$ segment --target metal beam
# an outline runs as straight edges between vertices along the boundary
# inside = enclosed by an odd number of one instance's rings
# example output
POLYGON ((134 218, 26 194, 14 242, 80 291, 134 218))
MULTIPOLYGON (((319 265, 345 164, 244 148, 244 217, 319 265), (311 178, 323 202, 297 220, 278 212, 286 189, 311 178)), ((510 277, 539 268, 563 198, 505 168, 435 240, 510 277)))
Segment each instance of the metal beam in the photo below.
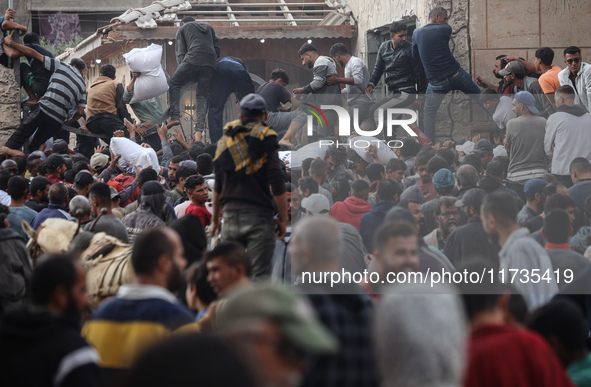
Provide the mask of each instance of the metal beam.
MULTIPOLYGON (((192 8, 207 7, 223 7, 227 6, 236 7, 246 7, 250 8, 265 7, 276 7, 280 5, 276 3, 243 3, 221 4, 216 4, 196 3, 192 3, 192 8)), ((324 2, 310 3, 291 3, 289 2, 285 4, 288 6, 296 6, 307 7, 305 6, 314 7, 325 7, 328 5, 324 2)))
MULTIPOLYGON (((283 12, 284 10, 284 15, 286 19, 291 20, 291 26, 292 24, 294 26, 298 24, 295 22, 293 17, 291 13, 289 13, 290 9, 286 6, 284 5, 280 7, 283 12)), ((282 4, 286 4, 284 0, 277 0, 278 2, 282 4)))
POLYGON ((226 8, 226 10, 228 13, 229 11, 228 16, 231 21, 233 21, 232 25, 236 26, 240 26, 239 25, 236 21, 236 18, 232 12, 232 8, 228 5, 226 8))
MULTIPOLYGON (((247 19, 238 19, 234 17, 229 19, 196 19, 196 21, 209 23, 214 22, 223 22, 221 23, 228 22, 234 23, 241 22, 290 22, 290 20, 282 19, 257 18, 247 19)), ((294 20, 305 22, 319 22, 325 19, 321 18, 299 18, 294 20)), ((162 27, 157 27, 160 28, 162 27)), ((217 36, 217 31, 216 34, 217 36)))
MULTIPOLYGON (((279 10, 246 10, 237 11, 233 10, 232 13, 236 15, 241 14, 275 14, 282 13, 285 11, 279 10)), ((227 11, 221 10, 219 11, 186 11, 178 14, 187 15, 211 15, 226 14, 227 11)), ((289 10, 289 13, 293 14, 302 13, 329 13, 334 11, 328 9, 321 10, 289 10)))

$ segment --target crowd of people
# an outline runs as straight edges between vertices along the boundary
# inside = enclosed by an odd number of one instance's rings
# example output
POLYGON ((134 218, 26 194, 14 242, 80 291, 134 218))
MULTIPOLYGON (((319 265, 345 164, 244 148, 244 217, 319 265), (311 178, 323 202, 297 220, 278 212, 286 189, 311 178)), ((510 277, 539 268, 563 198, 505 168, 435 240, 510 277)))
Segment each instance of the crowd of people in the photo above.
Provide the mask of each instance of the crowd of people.
MULTIPOLYGON (((405 24, 392 23, 390 40, 381 45, 373 74, 340 43, 324 57, 308 42, 298 52, 303 64, 314 71, 311 83, 288 92, 289 76, 284 69, 274 69, 268 82, 255 91, 243 61, 233 57, 222 58, 214 29, 186 17, 177 34, 178 71, 170 79, 170 122, 158 122, 164 111, 158 97, 130 104, 136 123, 128 110, 138 72, 126 87, 116 82, 114 66, 102 65, 99 78, 86 90, 83 61, 75 58, 69 65, 38 49, 35 35, 25 35, 24 46, 5 36, 3 56, 27 56, 23 81, 31 111, 0 153, 0 376, 7 386, 165 386, 174 385, 291 387, 304 386, 591 386, 590 326, 591 322, 591 119, 587 83, 591 70, 575 46, 564 50, 566 69, 552 65, 554 51, 544 47, 536 51, 535 63, 507 56, 497 57, 493 72, 500 81, 496 86, 479 77, 474 82, 453 57, 447 45, 451 35, 447 10, 437 6, 430 14, 430 23, 416 30, 410 45, 405 24), (405 106, 424 111, 425 137, 405 137, 387 160, 373 145, 360 153, 346 142, 328 147, 322 155, 293 166, 279 157, 279 149, 289 149, 306 137, 307 115, 298 109, 298 94, 338 96, 343 83, 349 109, 359 109, 365 129, 373 126, 379 108, 405 106), (499 130, 457 145, 452 141, 434 144, 435 115, 443 97, 450 90, 463 90, 489 111, 499 130), (98 139, 127 138, 157 151, 159 165, 129 167, 98 139), (177 128, 169 140, 168 131, 178 124, 180 87, 187 82, 197 82, 197 131, 188 141, 177 128), (481 274, 480 280, 392 283, 391 276, 428 274, 481 274), (239 98, 240 117, 221 126, 223 104, 233 91, 239 98), (376 102, 371 95, 383 75, 390 97, 376 102), (124 252, 99 272, 94 262, 109 256, 115 245, 124 252), (98 284, 115 292, 90 298, 87 289, 98 284), (64 126, 79 125, 76 146, 71 146, 64 126), (130 267, 133 281, 117 273, 130 267), (364 279, 332 281, 334 275, 364 279), (335 66, 344 67, 344 77, 339 77, 335 66)), ((19 29, 13 10, 7 10, 2 30, 19 29)), ((315 138, 334 138, 338 131, 320 132, 315 138)))

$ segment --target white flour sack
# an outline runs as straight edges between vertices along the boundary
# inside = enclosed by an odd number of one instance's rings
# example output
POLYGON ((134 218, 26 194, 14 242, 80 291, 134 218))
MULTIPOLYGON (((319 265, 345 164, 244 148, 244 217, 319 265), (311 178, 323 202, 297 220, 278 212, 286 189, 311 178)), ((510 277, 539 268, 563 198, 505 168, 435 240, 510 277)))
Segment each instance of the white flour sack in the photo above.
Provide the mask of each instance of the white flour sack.
POLYGON ((133 72, 140 72, 141 76, 135 81, 134 94, 130 103, 138 102, 158 96, 167 91, 169 88, 165 73, 161 65, 161 60, 163 48, 160 45, 152 44, 145 48, 134 48, 129 53, 123 54, 129 68, 133 72))
POLYGON ((133 141, 124 137, 113 137, 110 142, 110 146, 111 150, 115 156, 121 155, 118 165, 121 170, 130 173, 135 173, 136 166, 139 166, 143 169, 151 166, 158 173, 160 173, 160 167, 158 163, 158 159, 155 151, 151 148, 144 148, 133 141))

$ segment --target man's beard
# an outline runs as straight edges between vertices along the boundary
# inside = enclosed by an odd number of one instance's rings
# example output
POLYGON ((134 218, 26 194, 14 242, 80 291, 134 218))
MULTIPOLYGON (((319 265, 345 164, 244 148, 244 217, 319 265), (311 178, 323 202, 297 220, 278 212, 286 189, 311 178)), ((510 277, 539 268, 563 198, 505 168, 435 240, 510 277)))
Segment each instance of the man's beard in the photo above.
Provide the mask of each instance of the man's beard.
POLYGON ((314 62, 313 64, 310 60, 308 63, 307 61, 307 67, 310 69, 312 69, 314 65, 314 62))
POLYGON ((495 72, 493 71, 494 76, 498 79, 503 79, 504 77, 497 72, 495 72))
POLYGON ((449 222, 447 225, 442 227, 443 231, 448 235, 452 233, 457 227, 457 223, 455 222, 449 222))
POLYGON ((493 234, 488 234, 489 238, 489 240, 495 244, 499 244, 499 240, 500 238, 499 234, 495 234, 497 233, 493 234))
POLYGON ((173 261, 173 267, 170 274, 168 278, 167 285, 168 290, 174 293, 180 289, 182 284, 182 276, 181 272, 177 266, 173 261))

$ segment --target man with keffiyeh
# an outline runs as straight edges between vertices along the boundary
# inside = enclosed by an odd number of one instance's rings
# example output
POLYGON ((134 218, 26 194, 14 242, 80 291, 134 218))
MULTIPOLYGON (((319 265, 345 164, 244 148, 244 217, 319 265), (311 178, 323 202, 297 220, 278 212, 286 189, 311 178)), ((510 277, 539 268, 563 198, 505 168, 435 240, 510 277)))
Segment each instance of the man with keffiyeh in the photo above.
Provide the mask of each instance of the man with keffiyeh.
POLYGON ((217 142, 217 150, 214 158, 215 180, 213 196, 213 214, 210 231, 213 237, 221 231, 221 240, 233 240, 244 244, 250 257, 252 267, 251 274, 252 278, 262 279, 270 276, 272 258, 275 246, 275 239, 282 239, 285 233, 287 221, 286 177, 282 163, 278 156, 279 145, 276 132, 265 124, 268 115, 265 100, 257 94, 249 94, 240 101, 241 119, 225 124, 223 137, 217 142), (223 228, 220 219, 220 211, 223 207, 223 228), (278 217, 273 217, 278 211, 278 217))

